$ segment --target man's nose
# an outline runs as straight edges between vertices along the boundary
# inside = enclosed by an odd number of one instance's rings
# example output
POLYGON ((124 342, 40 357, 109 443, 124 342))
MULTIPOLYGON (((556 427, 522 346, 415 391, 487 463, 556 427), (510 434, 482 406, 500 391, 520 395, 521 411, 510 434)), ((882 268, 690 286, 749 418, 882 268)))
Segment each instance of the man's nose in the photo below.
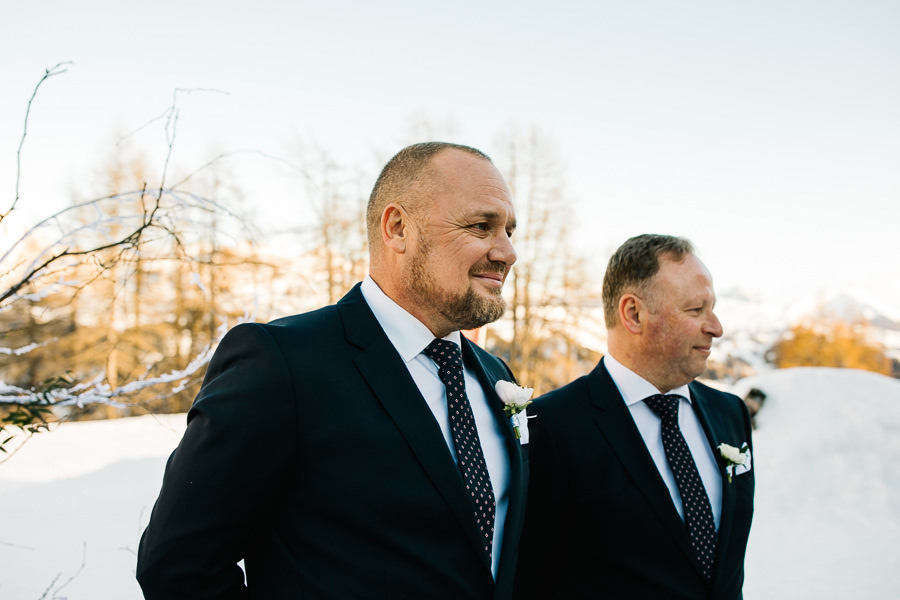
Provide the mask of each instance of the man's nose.
POLYGON ((706 325, 705 329, 708 334, 716 338, 723 336, 723 329, 721 323, 718 318, 714 311, 710 311, 710 317, 706 325))
POLYGON ((512 243, 510 236, 504 231, 498 234, 495 238, 496 240, 488 254, 488 259, 493 262, 499 262, 511 267, 517 261, 517 255, 512 243))

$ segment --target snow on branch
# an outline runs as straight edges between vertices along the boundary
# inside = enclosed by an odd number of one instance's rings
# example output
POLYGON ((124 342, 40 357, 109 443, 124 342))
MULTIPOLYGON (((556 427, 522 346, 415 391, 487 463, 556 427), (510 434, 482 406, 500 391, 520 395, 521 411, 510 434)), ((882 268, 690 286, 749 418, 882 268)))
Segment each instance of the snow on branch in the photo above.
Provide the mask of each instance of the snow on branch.
MULTIPOLYGON (((146 389, 161 385, 167 385, 165 395, 176 394, 189 384, 208 363, 212 356, 215 348, 227 331, 228 327, 227 323, 222 323, 218 328, 215 340, 195 356, 185 368, 152 377, 143 376, 112 389, 104 380, 104 375, 98 375, 92 380, 79 383, 70 386, 57 385, 45 390, 26 389, 0 382, 0 404, 16 404, 37 403, 56 408, 75 406, 81 408, 89 404, 102 404, 122 408, 134 406, 126 399, 146 389)), ((165 397, 161 394, 153 399, 165 397)))
MULTIPOLYGON (((226 301, 182 307, 180 315, 186 319, 202 314, 202 328, 188 329, 176 319, 163 318, 149 326, 145 314, 133 309, 126 324, 113 308, 126 302, 117 296, 127 289, 134 307, 149 292, 143 280, 154 274, 160 295, 144 298, 144 304, 158 303, 160 311, 172 310, 166 302, 175 304, 189 297, 182 283, 175 293, 173 281, 183 281, 184 264, 193 276, 187 279, 207 296, 221 295, 229 274, 219 272, 214 252, 235 256, 237 265, 244 257, 218 245, 226 239, 236 248, 253 239, 251 225, 215 200, 179 188, 199 169, 174 186, 165 185, 176 136, 179 94, 213 90, 176 89, 171 107, 141 128, 162 120, 165 131, 165 161, 155 187, 142 178, 134 183, 135 189, 68 205, 29 226, 7 247, 0 248, 0 310, 7 347, 0 347, 0 356, 27 357, 36 365, 47 352, 41 349, 64 339, 75 339, 90 330, 97 335, 90 342, 110 349, 76 368, 71 361, 87 346, 70 345, 53 368, 37 377, 37 370, 21 360, 10 364, 21 367, 17 376, 5 370, 0 377, 16 381, 12 385, 0 380, 0 451, 10 457, 10 440, 50 429, 50 423, 72 414, 71 410, 96 405, 123 408, 142 406, 177 395, 199 381, 214 351, 232 321, 252 320, 245 307, 257 302, 244 303, 243 319, 232 308, 218 310, 226 301), (93 314, 90 326, 80 325, 75 316, 75 299, 83 297, 93 314), (64 330, 46 327, 46 340, 33 333, 48 323, 61 328, 52 319, 61 306, 68 306, 64 330), (134 363, 116 366, 126 350, 117 350, 117 343, 132 353, 126 357, 134 363), (175 354, 184 368, 173 368, 173 362, 162 357, 175 354), (99 294, 86 288, 95 282, 101 283, 99 294), (146 368, 143 375, 134 374, 142 365, 146 368)), ((0 223, 19 205, 21 164, 33 101, 45 80, 67 71, 66 63, 60 63, 45 71, 29 99, 18 153, 15 196, 9 208, 0 214, 0 223)))
POLYGON ((209 199, 185 192, 160 190, 147 206, 145 189, 91 200, 67 207, 45 218, 30 228, 0 256, 0 270, 4 280, 13 282, 0 289, 0 311, 7 304, 21 298, 39 299, 67 287, 76 287, 84 283, 77 280, 68 280, 60 276, 87 257, 98 258, 103 251, 139 252, 148 235, 155 231, 180 243, 184 233, 204 227, 195 219, 198 212, 215 212, 238 219, 223 206, 209 199), (29 296, 21 292, 25 288, 39 283, 43 285, 40 291, 29 296), (18 257, 26 254, 31 255, 27 260, 18 257))

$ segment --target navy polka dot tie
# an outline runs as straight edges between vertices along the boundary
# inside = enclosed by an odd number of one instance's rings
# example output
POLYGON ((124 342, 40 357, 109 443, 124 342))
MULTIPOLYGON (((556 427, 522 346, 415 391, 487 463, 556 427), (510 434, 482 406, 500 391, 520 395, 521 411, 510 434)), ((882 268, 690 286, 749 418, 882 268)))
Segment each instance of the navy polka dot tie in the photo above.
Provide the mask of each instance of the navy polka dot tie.
POLYGON ((460 347, 455 343, 441 339, 434 339, 423 352, 439 366, 439 378, 445 384, 449 414, 451 432, 456 451, 458 465, 468 492, 473 503, 476 524, 482 537, 484 551, 491 557, 494 531, 495 511, 495 498, 470 403, 466 395, 460 347))
POLYGON ((643 400, 661 419, 662 442, 667 460, 672 470, 682 501, 685 521, 691 544, 702 567, 702 572, 707 580, 711 580, 715 559, 717 538, 713 513, 710 502, 695 462, 678 425, 679 395, 654 395, 643 400))

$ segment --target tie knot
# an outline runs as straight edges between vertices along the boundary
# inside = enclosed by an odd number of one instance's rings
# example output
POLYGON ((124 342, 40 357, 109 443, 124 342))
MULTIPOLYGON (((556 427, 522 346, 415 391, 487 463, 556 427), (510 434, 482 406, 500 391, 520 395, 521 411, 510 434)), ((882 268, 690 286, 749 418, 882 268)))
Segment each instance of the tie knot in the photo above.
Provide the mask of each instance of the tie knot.
POLYGON ((655 394, 643 400, 663 422, 676 422, 677 420, 679 406, 681 396, 670 394, 665 395, 661 394, 655 394))
POLYGON ((462 364, 462 359, 460 347, 456 343, 441 339, 435 339, 422 351, 436 363, 441 370, 454 367, 461 368, 462 364))

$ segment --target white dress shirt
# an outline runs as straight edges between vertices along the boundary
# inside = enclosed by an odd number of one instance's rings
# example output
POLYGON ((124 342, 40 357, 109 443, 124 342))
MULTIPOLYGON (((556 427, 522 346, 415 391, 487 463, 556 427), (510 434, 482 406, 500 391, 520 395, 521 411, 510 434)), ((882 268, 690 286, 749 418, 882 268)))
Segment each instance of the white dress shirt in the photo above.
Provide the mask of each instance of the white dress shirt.
MULTIPOLYGON (((626 403, 633 419, 669 491, 673 502, 680 516, 685 519, 681 498, 672 472, 666 458, 661 435, 661 420, 643 400, 649 396, 662 393, 650 383, 617 361, 611 354, 607 353, 604 358, 604 364, 626 403)), ((714 454, 699 420, 692 407, 689 388, 686 384, 667 393, 681 396, 678 415, 678 424, 692 454, 711 504, 717 531, 720 525, 722 502, 722 482, 714 454)))
MULTIPOLYGON (((361 286, 362 294, 382 328, 406 365, 413 379, 440 427, 453 460, 457 460, 450 427, 445 385, 439 380, 437 364, 422 352, 435 337, 426 326, 387 296, 371 277, 367 275, 361 286)), ((502 546, 503 533, 509 498, 510 466, 501 423, 495 418, 477 376, 464 366, 466 391, 472 410, 494 492, 496 505, 492 558, 492 571, 496 578, 502 546)), ((457 330, 444 338, 461 346, 461 335, 457 330)))

